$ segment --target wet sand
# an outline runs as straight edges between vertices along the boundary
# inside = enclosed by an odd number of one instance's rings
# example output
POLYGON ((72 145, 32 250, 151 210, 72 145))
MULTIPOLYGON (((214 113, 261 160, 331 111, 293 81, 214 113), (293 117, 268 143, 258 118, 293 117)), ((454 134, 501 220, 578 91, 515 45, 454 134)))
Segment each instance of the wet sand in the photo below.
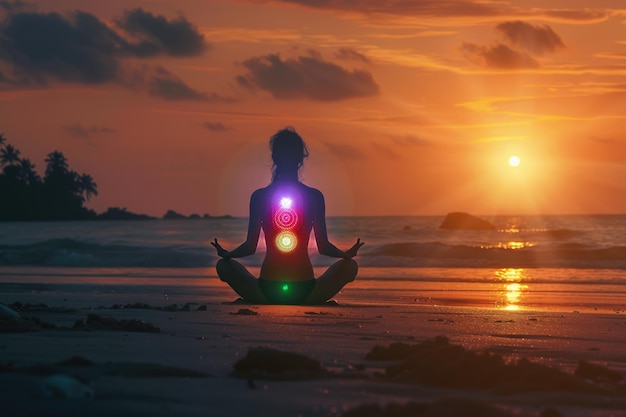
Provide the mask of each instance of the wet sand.
MULTIPOLYGON (((411 402, 426 405, 446 415, 460 415, 476 405, 515 415, 622 416, 626 407, 626 316, 620 311, 577 310, 520 308, 512 310, 458 301, 441 305, 421 299, 389 304, 392 294, 373 291, 367 281, 350 287, 337 297, 338 305, 310 306, 259 306, 235 302, 236 296, 221 282, 212 281, 202 286, 185 285, 142 292, 142 285, 124 287, 84 284, 64 285, 13 284, 5 277, 0 286, 0 303, 10 307, 35 327, 22 332, 10 331, 0 334, 0 398, 4 415, 25 416, 71 415, 188 416, 346 416, 383 415, 391 404, 406 408, 405 415, 428 415, 409 410, 411 402), (548 388, 504 390, 479 384, 437 384, 414 377, 395 378, 387 368, 403 363, 403 357, 381 360, 366 357, 375 347, 388 348, 397 343, 410 349, 445 335, 449 345, 459 346, 467 354, 490 355, 512 365, 524 358, 572 377, 591 389, 582 392, 565 383, 548 388), (274 356, 253 360, 243 371, 236 365, 258 347, 274 356), (581 362, 601 366, 585 377, 573 377, 581 362), (56 374, 72 379, 50 379, 56 374)), ((462 289, 447 292, 450 300, 463 300, 462 289)), ((467 364, 467 373, 482 372, 467 364)))

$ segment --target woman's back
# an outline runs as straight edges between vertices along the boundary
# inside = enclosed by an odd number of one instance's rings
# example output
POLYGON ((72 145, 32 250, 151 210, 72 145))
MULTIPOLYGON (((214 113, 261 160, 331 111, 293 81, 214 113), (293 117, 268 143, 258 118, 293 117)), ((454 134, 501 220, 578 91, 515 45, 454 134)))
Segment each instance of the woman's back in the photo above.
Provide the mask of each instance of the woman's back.
POLYGON ((314 279, 313 269, 308 252, 309 241, 312 229, 315 224, 315 219, 319 217, 319 205, 320 193, 315 189, 309 187, 299 182, 285 181, 275 181, 270 185, 253 193, 251 204, 261 214, 259 219, 264 233, 266 245, 266 255, 261 268, 260 278, 267 280, 279 280, 302 281, 314 279))

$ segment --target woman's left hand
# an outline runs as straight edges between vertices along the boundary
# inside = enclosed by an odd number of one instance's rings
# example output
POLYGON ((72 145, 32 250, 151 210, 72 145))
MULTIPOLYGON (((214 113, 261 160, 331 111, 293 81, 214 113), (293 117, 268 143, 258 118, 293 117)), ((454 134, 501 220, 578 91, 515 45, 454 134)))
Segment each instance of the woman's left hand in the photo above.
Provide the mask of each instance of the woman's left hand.
POLYGON ((353 246, 349 249, 346 252, 346 253, 350 259, 356 256, 358 252, 358 251, 364 244, 364 242, 361 242, 360 237, 353 246))
POLYGON ((222 257, 223 258, 228 259, 230 258, 230 254, 229 251, 225 250, 218 242, 217 238, 215 238, 214 242, 211 242, 212 245, 216 248, 218 256, 222 257))

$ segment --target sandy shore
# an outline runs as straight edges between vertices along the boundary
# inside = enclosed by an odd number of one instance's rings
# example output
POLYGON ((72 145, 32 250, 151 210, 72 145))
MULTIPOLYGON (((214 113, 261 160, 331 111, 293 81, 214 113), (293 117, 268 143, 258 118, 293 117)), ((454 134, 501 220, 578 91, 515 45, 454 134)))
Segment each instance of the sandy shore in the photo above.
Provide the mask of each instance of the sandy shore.
MULTIPOLYGON (((24 320, 56 327, 25 332, 8 331, 0 335, 0 395, 2 416, 114 416, 307 416, 376 415, 375 410, 363 411, 363 404, 378 404, 382 409, 391 403, 402 405, 412 402, 430 403, 431 414, 408 413, 403 415, 469 415, 469 409, 477 404, 517 415, 626 416, 626 390, 623 379, 626 374, 626 316, 622 313, 601 313, 521 310, 513 311, 471 306, 393 305, 370 299, 367 304, 360 304, 348 295, 336 305, 314 306, 254 306, 233 302, 236 297, 219 282, 211 288, 194 297, 195 287, 160 299, 138 293, 107 293, 106 288, 79 287, 67 292, 25 289, 0 284, 0 303, 12 307, 24 320), (400 356, 389 362, 365 358, 375 346, 388 347, 397 342, 410 346, 433 342, 437 336, 447 336, 450 345, 459 345, 467 352, 499 354, 509 364, 525 358, 573 376, 581 361, 602 366, 605 372, 578 379, 591 388, 579 390, 566 385, 545 388, 523 386, 503 391, 501 382, 491 386, 436 384, 412 378, 392 378, 385 368, 404 362, 400 356), (235 372, 235 365, 258 346, 278 356, 261 358, 254 369, 235 372), (302 355, 320 366, 309 370, 287 353, 302 355), (272 363, 283 370, 261 370, 272 363), (450 406, 449 399, 462 399, 450 406)), ((483 372, 469 367, 466 374, 483 372)))

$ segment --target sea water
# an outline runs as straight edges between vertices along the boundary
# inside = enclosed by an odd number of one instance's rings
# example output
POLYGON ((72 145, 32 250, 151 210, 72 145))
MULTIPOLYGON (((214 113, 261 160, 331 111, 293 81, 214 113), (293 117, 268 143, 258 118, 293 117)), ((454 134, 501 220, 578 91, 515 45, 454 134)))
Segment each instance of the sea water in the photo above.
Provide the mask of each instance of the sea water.
MULTIPOLYGON (((626 215, 604 215, 572 216, 509 216, 483 217, 495 226, 495 230, 445 230, 440 228, 444 216, 368 217, 329 217, 328 224, 330 238, 338 247, 348 249, 359 237, 365 244, 357 257, 360 267, 358 279, 342 293, 343 299, 361 304, 374 299, 379 302, 411 304, 492 306, 509 310, 546 307, 567 310, 623 311, 626 306, 626 215)), ((225 285, 217 280, 214 267, 218 258, 211 243, 216 237, 225 248, 232 249, 244 240, 247 227, 247 218, 218 218, 212 219, 62 222, 0 222, 0 288, 23 285, 63 285, 66 292, 73 286, 124 286, 129 292, 135 285, 138 292, 148 293, 158 285, 158 292, 190 291, 232 297, 225 285)), ((320 273, 336 259, 317 255, 313 236, 309 245, 316 272, 320 273)), ((262 235, 256 255, 241 260, 254 272, 258 271, 265 249, 262 235)))

